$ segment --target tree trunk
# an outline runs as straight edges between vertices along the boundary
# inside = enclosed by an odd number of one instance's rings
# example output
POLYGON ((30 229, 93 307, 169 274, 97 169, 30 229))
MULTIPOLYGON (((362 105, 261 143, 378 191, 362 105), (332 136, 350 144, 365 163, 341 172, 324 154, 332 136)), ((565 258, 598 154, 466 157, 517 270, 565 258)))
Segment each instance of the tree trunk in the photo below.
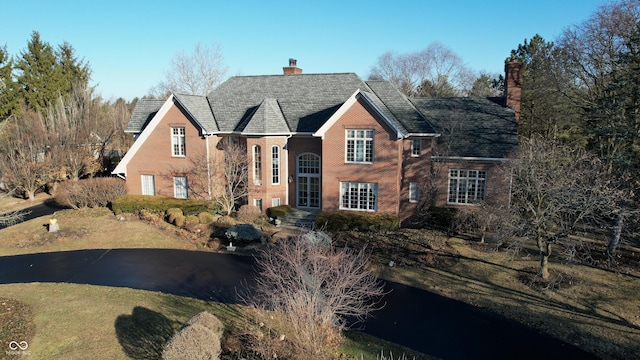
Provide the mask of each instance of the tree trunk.
POLYGON ((624 217, 622 214, 618 214, 616 222, 613 233, 607 247, 607 252, 609 256, 615 256, 617 248, 620 242, 621 233, 623 228, 624 222, 624 217))
POLYGON ((28 200, 33 201, 35 200, 35 190, 30 190, 26 191, 26 192, 28 199, 28 200))
POLYGON ((541 258, 540 267, 540 273, 542 278, 544 279, 548 279, 549 277, 548 263, 550 255, 551 255, 551 244, 550 242, 546 242, 544 246, 544 251, 540 251, 541 258))

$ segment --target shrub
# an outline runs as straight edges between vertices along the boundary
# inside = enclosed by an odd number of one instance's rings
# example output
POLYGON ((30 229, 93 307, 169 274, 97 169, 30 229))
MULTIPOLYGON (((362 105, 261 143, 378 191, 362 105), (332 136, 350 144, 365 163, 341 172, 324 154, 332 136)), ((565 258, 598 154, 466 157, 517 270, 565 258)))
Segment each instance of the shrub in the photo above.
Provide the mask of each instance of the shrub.
POLYGON ((430 225, 436 229, 447 230, 451 229, 457 214, 458 210, 454 208, 434 207, 429 207, 428 213, 431 218, 430 225))
POLYGON ((216 225, 220 227, 227 228, 237 224, 236 220, 230 216, 226 215, 223 216, 222 216, 216 221, 216 225))
POLYGON ((200 223, 199 220, 198 216, 194 215, 190 215, 185 217, 185 225, 198 224, 200 223))
POLYGON ((205 359, 218 359, 221 352, 220 336, 201 324, 196 323, 185 327, 178 332, 168 341, 164 348, 162 355, 162 360, 205 359))
POLYGON ((198 216, 199 222, 202 224, 208 224, 214 221, 214 217, 211 213, 207 212, 202 212, 198 214, 198 216))
POLYGON ((178 227, 183 227, 185 224, 186 217, 183 215, 176 215, 172 224, 178 227))
POLYGON ((115 199, 126 194, 126 186, 125 182, 117 178, 91 178, 74 181, 65 181, 58 185, 56 192, 56 201, 61 204, 75 209, 87 207, 102 207, 106 206, 115 199))
POLYGON ((291 206, 289 205, 279 205, 281 206, 272 207, 268 208, 266 212, 267 216, 271 218, 281 218, 287 215, 291 210, 291 206))
POLYGON ((222 322, 215 316, 208 312, 204 311, 197 314, 190 319, 185 323, 185 326, 189 326, 195 324, 199 324, 205 327, 211 331, 218 336, 222 336, 224 330, 224 326, 222 322))
POLYGON ((252 224, 238 224, 230 227, 225 233, 228 238, 234 240, 243 240, 250 241, 257 240, 261 238, 262 234, 261 230, 257 228, 252 224))
POLYGON ((242 205, 239 209, 236 214, 236 218, 239 222, 248 223, 253 223, 262 218, 262 212, 258 207, 250 205, 242 205))
POLYGON ((175 222, 175 218, 178 216, 182 216, 184 215, 182 210, 178 208, 169 208, 171 209, 167 209, 165 213, 167 222, 171 223, 172 224, 175 222))
POLYGON ((184 215, 193 215, 205 211, 209 211, 213 208, 213 204, 207 200, 184 199, 179 199, 171 197, 152 196, 140 195, 125 195, 113 200, 111 203, 112 210, 117 214, 124 213, 133 213, 145 209, 152 212, 165 213, 168 209, 175 208, 181 209, 184 215))
POLYGON ((384 231, 397 229, 399 225, 398 219, 396 216, 388 214, 355 212, 349 211, 322 211, 316 218, 314 225, 319 228, 334 232, 352 230, 364 232, 371 231, 384 231))

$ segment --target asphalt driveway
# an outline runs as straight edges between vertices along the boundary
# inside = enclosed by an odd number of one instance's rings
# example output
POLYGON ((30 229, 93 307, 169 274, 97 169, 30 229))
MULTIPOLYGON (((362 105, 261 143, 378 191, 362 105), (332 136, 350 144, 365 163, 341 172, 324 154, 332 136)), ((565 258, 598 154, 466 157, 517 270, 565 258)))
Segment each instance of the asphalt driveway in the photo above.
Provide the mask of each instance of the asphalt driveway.
MULTIPOLYGON (((46 253, 0 257, 0 283, 62 282, 132 288, 157 291, 208 300, 230 303, 239 303, 239 292, 245 293, 251 289, 254 263, 251 257, 192 251, 161 249, 99 249, 77 251, 46 253)), ((447 359, 596 359, 596 357, 573 346, 497 315, 429 292, 395 283, 387 282, 386 287, 389 292, 383 300, 386 306, 364 324, 364 332, 395 343, 401 344, 424 353, 447 359)))

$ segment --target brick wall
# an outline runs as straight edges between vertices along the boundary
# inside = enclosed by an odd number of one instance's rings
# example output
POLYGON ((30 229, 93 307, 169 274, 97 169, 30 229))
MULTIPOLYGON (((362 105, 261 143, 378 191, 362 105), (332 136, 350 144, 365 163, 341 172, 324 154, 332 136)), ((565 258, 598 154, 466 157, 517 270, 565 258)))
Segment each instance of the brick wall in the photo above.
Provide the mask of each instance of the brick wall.
POLYGON ((493 205, 502 205, 507 206, 509 201, 510 185, 509 175, 501 169, 500 164, 492 163, 469 162, 434 162, 433 165, 435 167, 437 176, 434 181, 437 187, 437 193, 435 201, 435 206, 468 206, 466 205, 461 205, 447 204, 449 169, 470 170, 486 170, 486 190, 485 201, 493 205))
POLYGON ((247 151, 249 164, 249 187, 248 202, 251 206, 255 204, 254 199, 262 199, 262 210, 266 211, 267 208, 272 206, 272 199, 279 198, 282 205, 287 204, 287 182, 288 176, 286 162, 286 150, 287 138, 284 136, 269 136, 265 137, 252 137, 246 138, 247 151), (272 146, 278 146, 280 155, 280 175, 279 183, 274 183, 272 175, 272 146), (257 182, 254 176, 254 146, 260 146, 261 162, 261 182, 257 182))
POLYGON ((142 175, 154 175, 156 195, 161 196, 174 196, 173 176, 188 176, 189 187, 194 186, 194 191, 189 193, 189 197, 202 197, 209 194, 204 194, 206 186, 202 178, 196 179, 206 174, 206 162, 201 162, 197 159, 206 159, 206 140, 200 136, 196 127, 179 107, 173 105, 161 120, 155 129, 141 146, 137 153, 129 162, 127 168, 127 189, 129 194, 142 194, 142 175), (171 138, 171 127, 185 127, 185 157, 172 157, 171 138), (194 168, 194 162, 203 164, 194 168))
POLYGON ((402 142, 396 140, 394 132, 380 120, 373 116, 371 111, 363 101, 359 100, 326 132, 322 145, 323 176, 322 181, 322 210, 337 210, 340 206, 340 182, 378 183, 378 206, 377 211, 383 213, 398 214, 399 202, 400 171, 402 142), (370 164, 363 164, 345 163, 346 140, 345 133, 346 129, 374 129, 374 161, 370 164))

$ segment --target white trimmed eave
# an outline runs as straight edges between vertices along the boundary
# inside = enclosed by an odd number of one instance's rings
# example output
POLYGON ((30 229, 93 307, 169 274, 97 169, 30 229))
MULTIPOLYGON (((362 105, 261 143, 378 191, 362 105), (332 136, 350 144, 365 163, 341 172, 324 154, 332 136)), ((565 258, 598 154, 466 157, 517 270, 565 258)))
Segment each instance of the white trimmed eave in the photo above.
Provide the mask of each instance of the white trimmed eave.
POLYGON ((505 162, 511 160, 508 158, 503 158, 481 157, 467 157, 445 156, 432 156, 432 159, 437 161, 440 160, 461 161, 465 161, 488 162, 505 162))
POLYGON ((163 117, 164 117, 174 104, 174 97, 172 93, 148 124, 142 131, 132 146, 112 172, 111 174, 120 176, 126 178, 127 174, 127 166, 130 161, 135 155, 141 147, 158 125, 163 117))
POLYGON ((199 128, 200 129, 200 133, 202 136, 206 136, 207 132, 205 128, 189 110, 187 106, 181 101, 180 101, 179 97, 174 97, 172 93, 172 96, 180 105, 182 109, 187 112, 188 115, 192 120, 199 128))
POLYGON ((406 134, 396 127, 365 94, 359 89, 357 89, 340 107, 313 135, 315 137, 320 137, 324 140, 325 135, 328 130, 356 103, 358 99, 363 98, 374 110, 377 115, 388 125, 394 130, 398 139, 406 136, 406 134))

